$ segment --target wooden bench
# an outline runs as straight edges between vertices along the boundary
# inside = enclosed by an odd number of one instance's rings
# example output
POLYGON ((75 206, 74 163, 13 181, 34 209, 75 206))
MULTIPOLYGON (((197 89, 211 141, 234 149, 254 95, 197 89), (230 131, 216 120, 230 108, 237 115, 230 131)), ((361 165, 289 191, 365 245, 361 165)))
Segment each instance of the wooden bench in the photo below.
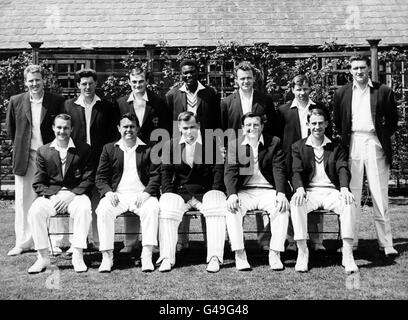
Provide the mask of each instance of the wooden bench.
MULTIPOLYGON (((252 234, 256 233, 258 235, 258 239, 264 235, 262 234, 270 234, 270 228, 266 227, 269 222, 269 216, 266 211, 260 210, 251 210, 244 216, 247 217, 255 216, 257 228, 260 229, 261 224, 265 227, 261 230, 253 230, 244 229, 244 234, 252 234), (268 223, 264 220, 267 219, 268 223)), ((202 222, 202 231, 190 231, 192 230, 184 231, 179 229, 178 233, 179 235, 188 234, 203 234, 204 240, 205 242, 206 238, 205 221, 201 212, 196 210, 191 210, 184 213, 183 219, 196 219, 200 218, 202 222)), ((327 216, 337 216, 338 228, 337 230, 322 231, 323 234, 337 234, 337 242, 341 241, 340 228, 340 222, 339 215, 331 211, 322 209, 319 209, 309 213, 310 214, 315 214, 327 216)), ((48 237, 52 255, 53 251, 52 242, 50 236, 53 235, 68 235, 73 233, 71 232, 50 232, 50 223, 47 226, 48 237)), ((129 212, 125 212, 117 217, 118 218, 128 217, 133 218, 139 218, 139 216, 133 213, 129 212)), ((69 214, 58 214, 49 218, 51 219, 65 218, 69 218, 69 214)), ((115 235, 135 234, 139 235, 142 233, 140 232, 133 232, 129 233, 121 232, 115 232, 115 235)), ((310 235, 310 233, 320 233, 308 231, 310 235)), ((228 239, 228 233, 227 236, 228 239)))

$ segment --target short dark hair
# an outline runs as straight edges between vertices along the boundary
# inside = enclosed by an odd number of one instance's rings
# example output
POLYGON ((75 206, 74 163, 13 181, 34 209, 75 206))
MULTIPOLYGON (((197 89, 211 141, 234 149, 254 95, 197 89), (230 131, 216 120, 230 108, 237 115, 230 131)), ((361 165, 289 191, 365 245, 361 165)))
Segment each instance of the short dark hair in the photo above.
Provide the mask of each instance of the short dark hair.
POLYGON ((244 125, 244 122, 246 118, 252 118, 259 117, 260 119, 261 124, 263 124, 267 121, 264 120, 266 120, 264 115, 259 113, 253 112, 252 111, 244 114, 241 118, 241 124, 244 125))
POLYGON ((66 121, 70 121, 72 127, 72 120, 70 115, 63 113, 56 115, 53 122, 54 126, 57 119, 61 119, 66 121))
POLYGON ((147 80, 148 76, 148 74, 147 70, 139 66, 138 66, 134 67, 134 68, 130 70, 129 75, 130 76, 143 75, 146 80, 147 80))
POLYGON ((361 54, 356 54, 352 56, 351 56, 349 60, 349 64, 351 67, 351 63, 354 61, 365 61, 368 67, 372 66, 371 65, 371 62, 369 57, 361 54))
POLYGON ((76 72, 76 82, 79 83, 80 83, 82 77, 83 78, 92 77, 96 83, 97 79, 97 74, 95 70, 89 68, 87 69, 82 69, 76 72))
POLYGON ((180 66, 180 71, 183 66, 194 66, 198 71, 198 66, 196 61, 193 59, 185 59, 181 61, 180 66))
POLYGON ((234 69, 234 76, 237 77, 237 74, 238 70, 247 71, 252 71, 252 72, 255 78, 256 74, 256 70, 252 63, 248 61, 241 61, 234 69))
POLYGON ((307 117, 307 121, 309 124, 310 118, 313 115, 319 116, 323 116, 325 120, 325 121, 329 121, 330 117, 327 110, 322 108, 316 107, 311 106, 308 111, 307 117))
POLYGON ((197 124, 199 122, 197 117, 193 112, 189 111, 185 111, 183 112, 182 112, 178 115, 177 120, 178 122, 185 121, 190 121, 191 118, 194 118, 197 124))
POLYGON ((128 112, 129 113, 122 114, 119 120, 119 123, 118 123, 120 126, 120 121, 125 118, 133 122, 136 122, 136 115, 134 113, 128 112))
POLYGON ((306 83, 310 86, 311 86, 311 82, 309 78, 305 75, 303 74, 299 74, 295 76, 290 83, 290 87, 293 88, 294 88, 295 85, 301 86, 305 83, 306 83))

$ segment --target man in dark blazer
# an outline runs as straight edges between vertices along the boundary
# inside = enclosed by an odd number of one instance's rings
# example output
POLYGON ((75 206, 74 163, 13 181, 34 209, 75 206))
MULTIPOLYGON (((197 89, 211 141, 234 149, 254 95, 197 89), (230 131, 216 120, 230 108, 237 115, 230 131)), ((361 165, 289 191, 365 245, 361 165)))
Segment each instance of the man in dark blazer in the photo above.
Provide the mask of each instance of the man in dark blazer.
MULTIPOLYGON (((180 62, 180 67, 181 79, 182 83, 169 90, 165 96, 167 108, 167 114, 170 136, 174 135, 178 130, 178 125, 177 120, 178 116, 181 112, 190 111, 196 115, 199 123, 202 136, 205 136, 205 129, 216 129, 221 128, 220 115, 220 100, 215 90, 208 86, 201 83, 198 79, 198 67, 196 61, 187 59, 180 62)), ((181 225, 181 232, 179 242, 177 246, 177 250, 188 247, 189 217, 185 217, 181 225)))
POLYGON ((122 115, 129 112, 136 115, 137 133, 139 139, 146 143, 150 141, 152 131, 159 128, 170 130, 172 124, 170 119, 166 114, 166 107, 164 99, 163 99, 153 92, 147 89, 147 76, 146 71, 141 68, 137 67, 130 71, 128 83, 132 90, 130 94, 119 98, 117 101, 120 113, 122 115))
MULTIPOLYGON (((309 96, 311 92, 311 81, 304 75, 301 74, 294 77, 290 84, 291 89, 294 99, 280 106, 277 111, 277 115, 279 120, 281 131, 279 135, 282 140, 282 146, 286 156, 286 162, 289 178, 291 175, 292 160, 291 155, 291 147, 293 143, 308 136, 307 116, 310 108, 314 108, 327 109, 322 103, 312 101, 309 96)), ((309 218, 309 222, 308 227, 311 232, 310 236, 311 246, 314 250, 325 250, 323 243, 323 217, 318 215, 309 218)), ((290 219, 288 231, 288 243, 287 250, 296 250, 296 245, 293 239, 293 229, 290 219)), ((330 122, 328 122, 328 127, 325 132, 326 136, 331 137, 332 130, 330 122)), ((292 196, 292 190, 288 190, 288 197, 292 196)))
POLYGON ((207 272, 218 272, 223 261, 224 246, 226 233, 225 228, 226 198, 224 193, 223 174, 223 158, 216 144, 215 139, 207 140, 200 134, 200 125, 195 115, 189 111, 181 113, 178 117, 179 129, 182 135, 166 142, 163 148, 161 169, 162 181, 162 194, 159 202, 160 206, 159 227, 160 256, 159 260, 161 272, 170 271, 175 262, 177 238, 177 230, 185 212, 191 209, 199 209, 205 218, 207 235, 207 272))
POLYGON ((36 273, 44 271, 50 263, 48 252, 49 248, 47 227, 50 217, 60 213, 69 213, 73 221, 73 235, 71 243, 73 249, 72 262, 75 272, 84 272, 88 269, 83 260, 83 251, 87 246, 87 236, 91 222, 91 204, 88 195, 94 183, 94 174, 91 149, 88 144, 79 142, 75 144, 70 137, 72 131, 71 118, 66 114, 56 115, 52 128, 55 134, 55 140, 39 148, 37 152, 37 167, 33 187, 39 197, 34 201, 29 211, 28 219, 32 230, 35 248, 38 252, 37 261, 29 268, 28 273, 36 273))
MULTIPOLYGON (((279 137, 280 129, 272 97, 254 89, 256 71, 254 67, 251 63, 245 61, 238 64, 234 69, 235 81, 239 89, 221 101, 221 126, 224 131, 231 129, 228 135, 230 141, 238 137, 238 133, 242 128, 241 120, 243 115, 248 112, 254 112, 264 116, 264 128, 263 133, 279 137)), ((264 234, 263 229, 265 228, 262 216, 258 215, 256 218, 258 233, 258 240, 261 246, 268 251, 269 234, 264 234)))
POLYGON ((263 116, 249 111, 242 118, 243 136, 236 140, 229 142, 224 177, 227 194, 227 204, 228 210, 226 218, 228 232, 231 243, 231 248, 235 253, 236 269, 241 270, 250 270, 245 251, 243 233, 243 218, 248 210, 253 210, 257 209, 266 211, 269 215, 271 235, 269 247, 269 263, 272 270, 280 270, 284 268, 280 258, 280 252, 283 252, 287 232, 289 215, 289 204, 285 194, 285 189, 287 182, 285 159, 281 146, 279 138, 263 134, 263 116))
POLYGON ((357 205, 356 225, 354 243, 356 249, 358 244, 358 236, 360 208, 364 171, 366 172, 368 184, 373 201, 374 220, 380 249, 388 256, 394 256, 399 253, 394 249, 388 207, 388 192, 389 172, 392 160, 391 137, 397 129, 398 115, 394 94, 391 88, 373 81, 369 78, 370 64, 369 58, 357 55, 350 58, 350 72, 353 77, 353 82, 346 85, 336 91, 334 97, 334 122, 345 146, 349 148, 349 163, 351 174, 350 188, 355 198, 357 205))
POLYGON ((28 211, 36 196, 35 192, 32 188, 32 184, 36 168, 35 164, 36 152, 39 147, 50 142, 54 139, 54 134, 52 130, 52 125, 54 117, 63 111, 64 97, 44 91, 44 84, 41 67, 37 65, 30 65, 24 71, 24 78, 28 91, 11 97, 7 112, 6 127, 7 125, 8 135, 13 144, 13 171, 15 175, 15 232, 16 238, 15 247, 8 252, 8 255, 17 255, 32 248, 33 242, 30 228, 27 219, 28 211))
MULTIPOLYGON (((76 80, 77 86, 80 91, 80 95, 65 102, 65 112, 71 116, 73 128, 72 137, 74 143, 85 142, 89 144, 94 155, 93 162, 95 172, 98 165, 100 155, 105 144, 114 140, 118 137, 117 130, 115 126, 118 120, 119 114, 117 106, 106 100, 99 97, 95 92, 97 84, 97 75, 95 71, 91 69, 81 69, 76 74, 76 80)), ((95 211, 100 198, 95 186, 91 194, 92 211, 92 236, 93 244, 97 247, 99 244, 97 229, 97 219, 95 211)))
POLYGON ((292 172, 292 185, 295 192, 291 200, 291 215, 294 231, 294 235, 298 248, 298 255, 295 270, 299 272, 308 272, 309 253, 306 242, 308 232, 307 227, 307 216, 309 212, 322 208, 323 209, 332 210, 340 216, 341 236, 343 240, 342 263, 347 273, 356 272, 358 268, 354 260, 352 248, 355 221, 354 198, 349 189, 350 174, 347 161, 348 155, 341 145, 330 140, 325 134, 329 117, 327 110, 314 107, 308 112, 307 121, 311 133, 308 137, 295 142, 292 146, 292 172))
MULTIPOLYGON (((101 200, 96 210, 98 217, 98 229, 100 237, 100 249, 103 259, 98 272, 110 272, 113 265, 114 233, 115 232, 114 221, 117 216, 127 211, 133 212, 140 217, 142 234, 142 243, 143 247, 141 257, 142 271, 153 271, 152 254, 153 246, 157 246, 158 224, 159 207, 157 198, 160 186, 160 163, 153 164, 150 157, 151 147, 136 136, 138 131, 136 116, 133 112, 122 115, 118 127, 121 137, 119 141, 106 144, 101 155, 96 177, 96 185, 101 196, 101 200)), ((127 224, 125 224, 125 233, 129 232, 127 224)))

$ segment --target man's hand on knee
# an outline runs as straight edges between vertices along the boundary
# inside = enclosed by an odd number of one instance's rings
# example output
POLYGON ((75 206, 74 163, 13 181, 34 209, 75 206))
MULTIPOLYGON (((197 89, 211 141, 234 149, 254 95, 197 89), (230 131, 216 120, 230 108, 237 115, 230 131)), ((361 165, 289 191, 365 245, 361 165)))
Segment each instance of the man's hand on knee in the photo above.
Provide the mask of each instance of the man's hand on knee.
POLYGON ((305 200, 306 200, 306 193, 303 187, 299 187, 293 195, 291 199, 291 203, 296 206, 301 206, 303 205, 305 200))
POLYGON ((289 203, 284 193, 279 192, 277 193, 276 202, 277 210, 281 213, 282 213, 289 210, 289 203))
POLYGON ((111 191, 110 191, 105 194, 105 197, 109 200, 113 207, 116 207, 119 203, 119 201, 117 193, 115 193, 111 191))
POLYGON ((228 211, 233 212, 231 213, 236 213, 239 209, 240 205, 240 201, 237 195, 235 194, 233 194, 229 196, 227 200, 227 207, 228 211))
POLYGON ((134 205, 137 207, 135 208, 140 208, 144 203, 150 196, 150 194, 146 192, 141 192, 137 194, 136 199, 134 203, 134 205))
POLYGON ((346 187, 342 187, 340 190, 340 197, 344 202, 346 205, 350 205, 355 202, 355 200, 354 196, 346 187))

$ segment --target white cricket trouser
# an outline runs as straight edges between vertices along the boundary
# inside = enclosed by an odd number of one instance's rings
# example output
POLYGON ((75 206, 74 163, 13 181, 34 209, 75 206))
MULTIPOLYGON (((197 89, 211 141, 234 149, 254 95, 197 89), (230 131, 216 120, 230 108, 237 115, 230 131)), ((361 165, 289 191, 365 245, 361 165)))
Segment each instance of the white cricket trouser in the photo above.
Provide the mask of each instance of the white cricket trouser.
POLYGON ((238 197, 241 203, 241 206, 239 211, 235 213, 227 211, 226 219, 227 229, 231 244, 232 251, 240 250, 244 249, 243 222, 243 218, 249 210, 263 210, 269 213, 271 234, 270 245, 270 249, 282 252, 284 251, 284 245, 288 228, 289 212, 287 211, 281 213, 276 210, 276 190, 272 189, 261 189, 252 188, 250 189, 245 189, 238 192, 238 197))
POLYGON ((33 241, 31 229, 28 220, 28 214, 30 207, 37 196, 32 186, 36 170, 36 151, 30 150, 27 172, 24 176, 15 175, 15 226, 16 246, 23 249, 31 249, 33 246, 33 241))
POLYGON ((358 244, 359 219, 361 211, 361 201, 364 169, 365 169, 373 203, 373 209, 375 226, 380 247, 389 247, 393 246, 392 234, 388 209, 388 200, 389 166, 387 162, 386 157, 376 134, 372 133, 353 133, 351 137, 349 163, 351 174, 350 188, 355 198, 357 206, 356 215, 356 219, 354 245, 358 244))
MULTIPOLYGON (((117 216, 129 210, 131 205, 133 205, 136 200, 136 194, 125 194, 117 193, 119 200, 117 207, 113 207, 109 199, 105 197, 101 199, 96 210, 100 247, 100 251, 113 250, 114 248, 115 220, 117 216)), ((157 198, 151 196, 145 201, 136 213, 140 218, 142 237, 142 246, 149 245, 153 246, 157 245, 158 223, 159 207, 157 198)))
MULTIPOLYGON (((28 219, 31 226, 35 248, 37 250, 45 249, 49 248, 47 226, 51 217, 57 214, 52 201, 49 199, 44 197, 40 197, 35 200, 30 209, 28 219)), ((91 222, 91 206, 90 199, 85 195, 78 195, 68 204, 68 212, 73 220, 73 234, 71 243, 72 247, 86 249, 87 248, 87 244, 86 240, 91 222)))
POLYGON ((306 240, 308 232, 307 227, 307 214, 320 208, 332 211, 339 215, 341 234, 342 239, 353 239, 354 235, 355 215, 355 204, 347 205, 344 202, 340 197, 340 193, 337 189, 325 188, 314 188, 307 190, 307 199, 302 206, 296 206, 291 201, 291 215, 294 231, 294 240, 306 240))
MULTIPOLYGON (((159 220, 160 226, 159 230, 160 256, 157 262, 159 262, 166 258, 170 259, 171 264, 175 265, 176 248, 178 237, 178 228, 184 214, 189 208, 180 195, 172 193, 164 193, 161 197, 159 202, 160 206, 160 216, 159 220)), ((211 190, 204 194, 202 204, 201 213, 205 216, 207 237, 207 263, 214 256, 218 258, 221 263, 223 262, 224 246, 225 242, 226 230, 225 213, 226 215, 226 197, 223 192, 216 190, 211 190)))

